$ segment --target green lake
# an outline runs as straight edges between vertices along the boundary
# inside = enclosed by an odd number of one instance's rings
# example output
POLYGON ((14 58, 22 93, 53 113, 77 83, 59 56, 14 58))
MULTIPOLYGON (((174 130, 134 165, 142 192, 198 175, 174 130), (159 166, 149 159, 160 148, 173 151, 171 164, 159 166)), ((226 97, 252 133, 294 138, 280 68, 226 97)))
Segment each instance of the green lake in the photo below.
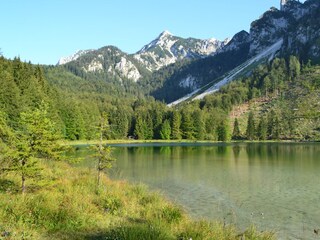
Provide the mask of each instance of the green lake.
MULTIPOLYGON (((267 230, 275 232, 277 237, 281 239, 320 239, 313 231, 320 228, 320 143, 265 143, 209 144, 185 144, 148 144, 114 145, 114 156, 117 160, 109 174, 112 179, 122 179, 135 183, 142 183, 147 185, 153 190, 159 190, 172 201, 180 205, 194 218, 216 220, 235 225, 242 230, 253 224, 261 231, 267 230)), ((82 163, 94 166, 94 162, 89 159, 82 163)), ((82 147, 79 151, 85 151, 82 147)))

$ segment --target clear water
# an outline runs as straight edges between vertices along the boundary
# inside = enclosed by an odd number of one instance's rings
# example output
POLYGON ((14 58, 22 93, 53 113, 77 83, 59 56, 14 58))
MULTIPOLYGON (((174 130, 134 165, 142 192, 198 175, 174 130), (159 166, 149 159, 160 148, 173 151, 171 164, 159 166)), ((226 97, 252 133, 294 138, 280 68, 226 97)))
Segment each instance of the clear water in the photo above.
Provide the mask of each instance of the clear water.
POLYGON ((320 239, 313 231, 320 228, 320 144, 315 143, 311 144, 264 143, 266 144, 254 143, 256 144, 229 144, 225 145, 203 144, 156 144, 115 146, 114 155, 117 159, 115 166, 109 174, 113 179, 125 179, 131 182, 147 184, 152 189, 160 190, 170 199, 181 205, 192 217, 223 221, 227 224, 235 224, 238 228, 243 229, 253 224, 261 231, 267 230, 275 232, 278 239, 320 239))

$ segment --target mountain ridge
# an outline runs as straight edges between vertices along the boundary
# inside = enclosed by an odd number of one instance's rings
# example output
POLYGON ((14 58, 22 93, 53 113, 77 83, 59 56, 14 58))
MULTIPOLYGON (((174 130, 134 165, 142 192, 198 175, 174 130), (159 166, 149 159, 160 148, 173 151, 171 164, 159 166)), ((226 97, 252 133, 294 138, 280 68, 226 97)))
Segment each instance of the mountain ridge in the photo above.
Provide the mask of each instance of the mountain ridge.
POLYGON ((86 72, 98 72, 100 71, 109 73, 112 75, 117 75, 120 80, 124 78, 137 82, 140 79, 146 75, 139 71, 139 68, 144 68, 144 71, 147 71, 151 73, 178 61, 186 59, 200 59, 217 53, 229 40, 220 41, 213 38, 203 40, 194 38, 183 38, 175 36, 165 29, 157 38, 156 38, 144 46, 138 51, 132 54, 128 54, 113 46, 106 46, 98 49, 80 50, 67 57, 63 57, 58 61, 57 65, 67 65, 74 62, 78 62, 80 69, 86 72), (106 56, 102 50, 106 48, 116 48, 118 52, 111 55, 106 56), (89 59, 88 55, 91 55, 90 62, 81 61, 84 59, 89 59), (109 58, 107 65, 105 57, 109 58), (121 55, 121 59, 116 58, 121 55), (93 55, 95 56, 93 60, 93 55))

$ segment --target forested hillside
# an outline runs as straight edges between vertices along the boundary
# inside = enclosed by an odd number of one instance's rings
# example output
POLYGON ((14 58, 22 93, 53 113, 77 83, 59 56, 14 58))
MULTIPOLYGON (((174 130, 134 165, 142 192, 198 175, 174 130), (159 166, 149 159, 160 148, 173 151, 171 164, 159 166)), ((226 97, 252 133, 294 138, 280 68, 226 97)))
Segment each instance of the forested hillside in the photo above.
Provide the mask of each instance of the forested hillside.
POLYGON ((165 139, 215 140, 224 141, 234 139, 262 140, 271 139, 317 140, 320 134, 320 108, 318 99, 320 95, 320 67, 309 64, 301 65, 296 57, 291 56, 287 59, 276 59, 267 64, 259 66, 250 76, 233 82, 223 88, 217 93, 203 99, 183 104, 174 108, 169 108, 163 103, 142 95, 135 96, 130 93, 112 88, 104 81, 88 81, 74 75, 60 67, 42 67, 22 62, 18 59, 8 60, 2 57, 0 61, 0 104, 2 115, 13 129, 18 129, 21 112, 39 107, 42 102, 48 103, 50 110, 50 118, 54 121, 62 138, 73 140, 97 138, 97 124, 102 113, 107 113, 110 130, 105 137, 109 139, 124 139, 131 137, 138 139, 165 139), (236 111, 246 104, 249 109, 240 114, 236 111), (235 122, 234 114, 238 118, 235 122))

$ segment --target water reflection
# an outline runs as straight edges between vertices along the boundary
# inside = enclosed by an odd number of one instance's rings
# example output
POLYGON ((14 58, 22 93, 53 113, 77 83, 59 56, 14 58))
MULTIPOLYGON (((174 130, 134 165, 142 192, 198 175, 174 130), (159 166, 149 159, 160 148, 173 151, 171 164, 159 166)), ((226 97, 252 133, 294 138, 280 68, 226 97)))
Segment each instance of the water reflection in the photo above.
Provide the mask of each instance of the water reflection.
POLYGON ((274 143, 258 144, 249 144, 209 145, 191 145, 181 146, 177 145, 135 146, 116 147, 114 153, 117 159, 116 166, 110 174, 113 178, 145 183, 154 189, 161 190, 170 198, 183 206, 193 217, 200 218, 216 219, 235 224, 242 229, 253 223, 261 230, 275 230, 281 238, 296 238, 309 239, 314 237, 313 230, 320 228, 320 144, 278 144, 274 143))

